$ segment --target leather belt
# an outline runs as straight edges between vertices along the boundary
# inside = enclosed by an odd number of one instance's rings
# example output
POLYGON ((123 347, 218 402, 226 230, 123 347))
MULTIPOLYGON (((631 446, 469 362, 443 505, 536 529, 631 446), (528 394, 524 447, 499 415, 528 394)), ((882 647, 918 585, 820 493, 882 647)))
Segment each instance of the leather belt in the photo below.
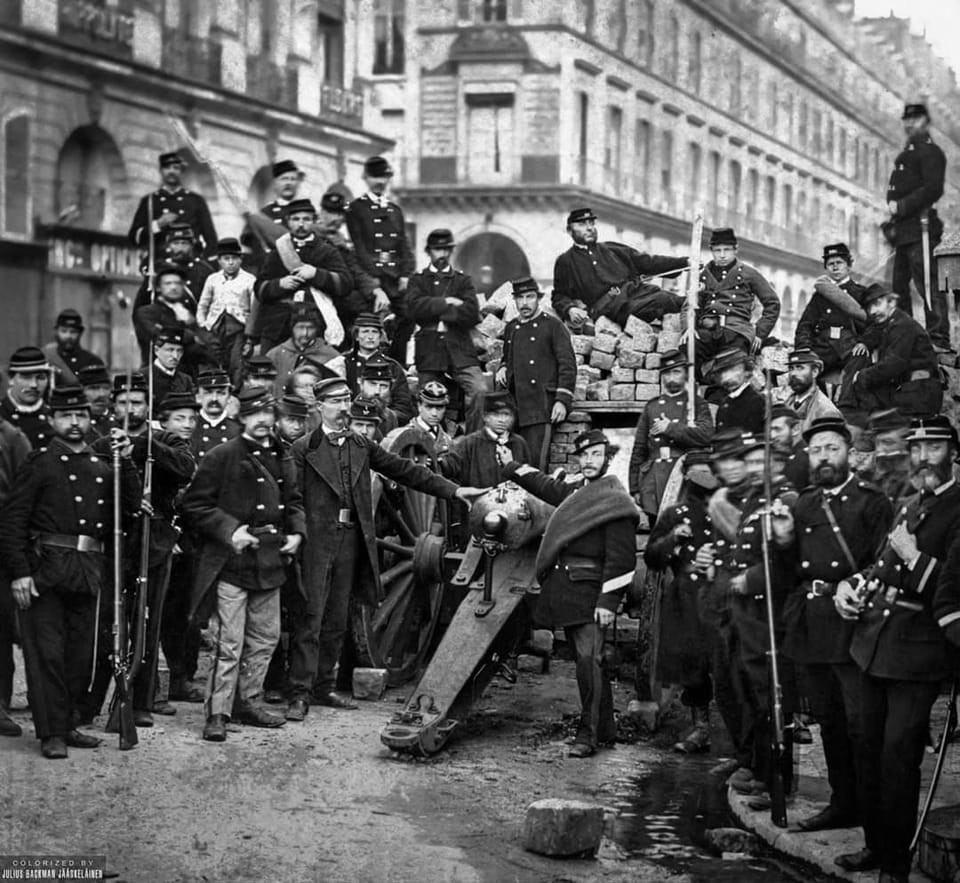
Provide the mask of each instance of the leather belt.
POLYGON ((338 511, 337 524, 346 527, 356 526, 357 522, 355 518, 355 514, 353 510, 349 509, 339 509, 338 511))
POLYGON ((399 253, 395 250, 377 250, 377 261, 381 263, 392 263, 397 255, 399 253))
POLYGON ((831 597, 836 594, 837 583, 819 579, 812 579, 801 584, 806 586, 806 598, 811 599, 818 597, 831 597))
POLYGON ((102 553, 104 549, 103 542, 87 535, 74 535, 40 534, 35 537, 36 544, 71 549, 82 552, 102 553))

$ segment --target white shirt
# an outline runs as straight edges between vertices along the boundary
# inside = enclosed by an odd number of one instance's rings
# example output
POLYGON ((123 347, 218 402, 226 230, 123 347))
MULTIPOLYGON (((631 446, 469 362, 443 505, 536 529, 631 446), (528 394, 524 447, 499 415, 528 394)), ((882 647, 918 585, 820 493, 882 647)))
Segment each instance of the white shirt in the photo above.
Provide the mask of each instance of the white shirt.
POLYGON ((222 314, 226 313, 245 325, 249 317, 254 294, 255 276, 241 268, 234 277, 228 279, 222 270, 212 273, 206 280, 198 303, 197 316, 198 325, 210 331, 222 314))

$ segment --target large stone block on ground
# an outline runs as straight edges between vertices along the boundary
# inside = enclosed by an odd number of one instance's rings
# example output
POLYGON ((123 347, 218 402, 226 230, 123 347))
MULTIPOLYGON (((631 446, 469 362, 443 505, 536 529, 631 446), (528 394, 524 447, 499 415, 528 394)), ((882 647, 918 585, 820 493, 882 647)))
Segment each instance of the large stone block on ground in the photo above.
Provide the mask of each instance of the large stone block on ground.
POLYGON ((596 335, 610 335, 619 336, 623 330, 619 324, 606 317, 602 316, 596 320, 594 328, 596 335))
POLYGON ((383 695, 387 687, 387 679, 388 673, 386 669, 378 668, 355 668, 353 672, 352 685, 352 693, 354 698, 363 699, 379 700, 383 695))
POLYGON ((615 364, 611 370, 610 380, 615 383, 630 383, 634 382, 635 369, 627 367, 628 368, 615 364))
POLYGON ((640 351, 621 349, 617 356, 617 364, 623 368, 632 369, 643 367, 645 363, 645 354, 640 351))
POLYGON ((643 320, 635 316, 629 316, 624 327, 624 332, 631 337, 636 337, 641 334, 648 334, 653 333, 653 329, 651 325, 643 320))
POLYGON ((635 373, 635 381, 639 384, 648 384, 659 385, 660 379, 659 371, 650 369, 638 369, 635 373))
POLYGON ((614 335, 606 334, 597 334, 593 340, 593 353, 599 352, 612 354, 616 352, 618 337, 614 335))
POLYGON ((678 349, 680 342, 680 332, 675 332, 661 331, 657 338, 656 352, 663 353, 673 349, 678 349))
POLYGON ((604 371, 609 371, 613 366, 615 362, 615 355, 611 352, 606 352, 595 350, 591 353, 590 360, 590 365, 604 371))
POLYGON ((628 384, 612 384, 610 387, 610 401, 631 401, 635 400, 635 386, 632 382, 628 384))
POLYGON ((594 338, 586 335, 579 334, 571 335, 571 342, 575 355, 589 356, 593 346, 594 338))
POLYGON ((557 799, 543 799, 528 805, 524 826, 523 846, 526 850, 548 856, 557 857, 594 856, 598 850, 603 834, 604 816, 603 807, 581 801, 557 799))
POLYGON ((610 382, 606 380, 602 380, 586 386, 586 401, 609 401, 610 397, 610 382))
POLYGON ((635 390, 635 400, 645 402, 657 397, 660 393, 660 389, 659 384, 653 384, 641 383, 636 385, 635 390))
POLYGON ((587 384, 599 381, 601 378, 601 373, 599 368, 588 365, 578 367, 576 381, 578 384, 582 383, 587 384))
POLYGON ((660 353, 649 353, 645 355, 644 364, 646 368, 659 371, 658 370, 661 366, 662 358, 660 353))
POLYGON ((682 329, 681 324, 681 315, 678 313, 671 313, 669 314, 665 314, 662 318, 662 330, 665 332, 673 332, 680 333, 682 329))
POLYGON ((645 353, 652 352, 658 349, 658 335, 652 330, 649 332, 640 333, 633 338, 633 349, 638 352, 645 353))

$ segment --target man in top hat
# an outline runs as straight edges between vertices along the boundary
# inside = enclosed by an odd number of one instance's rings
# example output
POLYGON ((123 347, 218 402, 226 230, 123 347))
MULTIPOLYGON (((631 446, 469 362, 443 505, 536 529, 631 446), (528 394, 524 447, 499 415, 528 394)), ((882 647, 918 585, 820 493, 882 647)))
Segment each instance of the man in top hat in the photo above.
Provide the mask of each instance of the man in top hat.
MULTIPOLYGON (((763 341, 773 330, 780 313, 780 300, 770 284, 755 268, 738 260, 738 240, 732 228, 717 228, 711 233, 710 246, 713 259, 702 268, 700 276, 700 289, 695 320, 695 358, 699 371, 705 363, 726 349, 737 348, 754 355, 759 352, 763 341), (755 303, 759 303, 763 310, 755 325, 752 320, 755 303)), ((681 322, 684 331, 680 342, 686 343, 687 303, 684 299, 681 322)))
POLYGON ((350 416, 350 430, 374 442, 378 443, 382 440, 383 434, 380 429, 381 419, 379 413, 379 406, 376 400, 364 398, 358 394, 351 403, 350 416))
POLYGON ((338 249, 347 267, 354 287, 337 301, 336 306, 349 342, 355 319, 362 314, 372 312, 378 314, 390 311, 390 302, 380 285, 379 280, 364 269, 348 232, 345 228, 347 203, 344 193, 339 190, 330 189, 322 197, 315 231, 324 241, 338 249))
POLYGON ((954 476, 954 464, 960 451, 956 430, 945 416, 914 419, 908 439, 913 478, 921 490, 897 511, 879 557, 838 583, 833 602, 843 618, 856 622, 849 654, 860 670, 859 714, 853 739, 862 793, 861 810, 866 848, 835 859, 848 872, 880 868, 882 880, 907 881, 912 859, 910 848, 919 802, 921 765, 924 757, 930 711, 944 681, 955 677, 960 656, 956 648, 960 605, 956 583, 944 578, 944 561, 956 560, 960 523, 960 489, 954 476))
POLYGON ((194 393, 193 382, 189 375, 180 369, 184 356, 184 344, 186 333, 180 326, 160 327, 155 335, 153 344, 154 362, 149 366, 144 366, 140 371, 145 374, 152 373, 152 388, 154 414, 156 414, 162 401, 171 393, 194 393))
POLYGON ((471 278, 453 267, 450 261, 455 243, 450 230, 439 229, 429 232, 426 248, 431 263, 423 270, 411 276, 406 296, 407 316, 421 327, 415 338, 415 363, 421 385, 433 380, 443 381, 444 375, 449 375, 463 391, 466 408, 471 405, 475 396, 484 386, 478 357, 469 332, 480 322, 478 299, 471 278))
POLYGON ((765 407, 763 396, 755 387, 752 381, 752 363, 744 350, 736 346, 720 352, 713 361, 712 372, 712 381, 719 389, 721 394, 715 418, 716 430, 735 427, 754 435, 763 435, 765 407))
POLYGON ((378 353, 366 361, 360 369, 358 388, 360 397, 375 402, 380 420, 380 431, 385 436, 402 424, 401 418, 391 405, 391 397, 394 375, 391 361, 378 353))
POLYGON ((207 277, 198 301, 196 324, 210 335, 212 353, 220 367, 229 372, 233 385, 240 387, 243 353, 251 349, 255 316, 252 310, 257 303, 253 294, 257 277, 241 268, 242 251, 238 238, 225 238, 217 242, 217 258, 220 269, 207 277))
POLYGON ((272 391, 277 374, 276 368, 271 360, 264 355, 248 357, 244 363, 244 388, 255 387, 265 388, 272 391))
POLYGON ((291 333, 289 338, 265 353, 278 372, 274 382, 273 392, 275 397, 282 395, 288 381, 295 370, 304 364, 311 364, 342 376, 345 372, 345 357, 323 339, 326 325, 320 312, 313 303, 293 303, 290 313, 291 333))
POLYGON ((75 309, 64 309, 57 317, 54 328, 55 340, 45 345, 42 349, 47 360, 55 371, 55 385, 73 385, 79 382, 78 372, 86 366, 103 363, 100 358, 80 345, 80 341, 84 330, 83 319, 75 309))
POLYGON ((239 396, 243 434, 208 453, 181 502, 185 520, 202 542, 195 571, 191 611, 197 622, 208 617, 217 641, 206 706, 207 720, 202 737, 209 741, 225 741, 227 723, 234 715, 241 723, 268 728, 283 726, 283 718, 266 711, 260 704, 265 674, 280 636, 280 589, 286 579, 286 562, 297 553, 306 532, 300 489, 291 461, 274 435, 275 415, 273 398, 266 389, 243 389, 239 396))
POLYGON ((8 381, 6 394, 0 402, 0 417, 22 431, 27 437, 33 449, 44 449, 53 435, 49 421, 50 413, 45 402, 45 397, 49 385, 51 368, 40 348, 28 346, 19 348, 12 354, 8 363, 8 381))
POLYGON ((211 253, 217 241, 217 237, 208 206, 203 195, 184 189, 181 182, 185 164, 180 154, 174 151, 159 154, 159 167, 162 180, 161 187, 142 198, 135 213, 128 236, 133 244, 147 250, 149 236, 153 236, 156 254, 160 256, 164 237, 168 228, 176 222, 187 223, 201 237, 203 253, 211 253), (148 223, 152 209, 152 226, 148 223))
POLYGON ((943 224, 934 207, 944 191, 946 160, 944 152, 933 140, 930 134, 930 117, 925 104, 907 104, 902 117, 907 143, 895 159, 887 190, 887 204, 891 217, 882 227, 886 237, 895 250, 892 287, 899 299, 897 304, 908 316, 913 314, 910 287, 911 280, 923 297, 925 290, 922 219, 926 217, 928 221, 932 292, 927 293, 932 309, 925 309, 926 328, 935 347, 940 351, 952 352, 946 292, 938 290, 933 251, 942 238, 943 224))
POLYGON ((286 232, 285 221, 286 207, 296 198, 305 176, 293 160, 283 159, 273 163, 271 168, 274 198, 248 217, 240 239, 242 245, 247 247, 248 251, 245 268, 255 275, 259 273, 267 254, 272 250, 277 239, 286 232))
POLYGON ((873 284, 863 294, 863 303, 870 320, 870 325, 861 337, 860 346, 845 368, 839 406, 848 421, 861 426, 870 412, 894 407, 909 415, 925 415, 939 413, 942 403, 943 393, 937 356, 930 338, 923 327, 898 307, 897 295, 879 284, 873 284))
POLYGON ((231 381, 226 372, 219 369, 208 369, 198 374, 196 384, 196 398, 200 408, 196 425, 191 440, 192 452, 198 463, 216 446, 224 443, 240 434, 241 430, 240 423, 228 413, 227 407, 230 399, 231 381))
POLYGON ((850 274, 853 258, 846 243, 827 244, 823 250, 823 264, 826 272, 814 282, 814 291, 796 325, 794 344, 796 350, 811 350, 823 364, 822 371, 842 370, 851 355, 860 335, 866 327, 866 315, 861 305, 862 296, 866 288, 853 280, 850 274))
POLYGON ((385 400, 396 413, 400 425, 405 424, 416 414, 416 406, 403 365, 386 355, 382 348, 383 338, 383 322, 376 313, 361 313, 354 321, 353 332, 355 343, 354 348, 345 354, 346 376, 347 381, 355 395, 360 394, 360 377, 364 363, 375 356, 382 357, 390 367, 390 384, 389 395, 385 400))
POLYGON ((335 303, 352 289, 353 281, 338 249, 322 240, 315 231, 316 211, 309 199, 294 199, 285 207, 285 223, 289 231, 278 238, 273 251, 269 253, 257 278, 256 293, 260 303, 254 335, 259 340, 262 352, 267 352, 290 336, 292 304, 301 302, 312 303, 323 313, 328 342, 335 347, 343 341, 343 327, 338 318, 335 303))
POLYGON ((111 398, 112 386, 110 377, 104 364, 98 360, 97 362, 86 366, 78 370, 78 382, 83 390, 91 409, 91 420, 89 433, 86 440, 91 443, 101 436, 107 435, 114 424, 111 408, 111 398))
POLYGON ((681 270, 687 266, 688 259, 642 253, 622 243, 597 241, 596 216, 591 208, 574 208, 567 217, 567 231, 574 244, 556 259, 553 277, 553 306, 558 315, 576 328, 603 315, 622 326, 632 314, 648 322, 661 319, 664 314, 680 312, 682 298, 644 281, 641 277, 659 275, 681 270))
POLYGON ((534 465, 545 471, 549 457, 549 427, 563 421, 571 408, 577 368, 569 333, 561 321, 541 309, 542 292, 534 279, 527 277, 512 281, 512 295, 519 314, 505 327, 503 356, 496 380, 509 391, 517 405, 517 430, 526 442, 534 465))
POLYGON ((801 432, 805 431, 812 425, 813 421, 822 417, 840 417, 840 411, 820 388, 818 382, 824 368, 824 364, 818 352, 811 349, 798 349, 791 351, 788 359, 789 385, 791 392, 784 404, 796 411, 801 423, 801 432))
POLYGON ((332 378, 319 382, 314 390, 322 425, 293 445, 292 452, 307 518, 302 580, 307 592, 306 615, 296 622, 291 644, 290 701, 286 719, 303 721, 311 700, 335 708, 354 708, 353 703, 334 692, 334 670, 341 654, 351 597, 374 608, 381 599, 371 487, 371 470, 397 483, 444 499, 469 501, 484 490, 454 484, 427 468, 391 453, 347 429, 352 396, 344 379, 332 378))
POLYGON ((610 680, 602 665, 604 642, 626 588, 632 583, 636 563, 635 536, 639 511, 618 479, 607 471, 617 449, 599 429, 580 434, 574 441, 574 450, 579 459, 582 479, 574 483, 549 477, 532 466, 507 461, 502 475, 556 508, 547 524, 537 557, 536 574, 542 588, 534 614, 536 621, 545 628, 563 627, 573 648, 581 706, 581 714, 576 739, 569 752, 572 757, 592 756, 599 744, 612 742, 616 735, 610 680))
POLYGON ((859 754, 859 670, 849 656, 853 625, 839 617, 832 601, 839 582, 873 563, 893 518, 893 507, 879 489, 850 471, 851 432, 840 416, 818 417, 803 433, 809 457, 809 486, 800 494, 792 514, 785 511, 777 517, 776 528, 791 539, 798 577, 784 603, 784 655, 803 667, 805 691, 810 700, 813 717, 818 721, 832 794, 826 808, 799 823, 802 830, 810 831, 857 826, 862 815, 865 792, 859 754))
POLYGON ((690 408, 686 385, 688 365, 685 355, 676 349, 663 354, 660 365, 661 396, 646 403, 637 424, 629 465, 629 488, 631 495, 652 522, 656 520, 664 491, 678 459, 688 450, 707 446, 713 433, 713 422, 707 402, 698 395, 695 400, 693 425, 690 425, 690 408))
POLYGON ((407 237, 405 220, 401 208, 389 199, 387 193, 393 170, 386 158, 376 156, 366 159, 364 166, 364 178, 368 191, 348 204, 346 215, 346 224, 360 264, 365 272, 378 280, 379 286, 373 293, 379 303, 386 297, 397 320, 389 355, 402 364, 407 364, 406 351, 415 324, 406 318, 404 293, 410 278, 416 269, 416 261, 407 237))
MULTIPOLYGON (((55 435, 47 449, 30 454, 16 478, 9 497, 0 512, 0 565, 12 580, 13 598, 19 610, 19 623, 34 725, 44 758, 65 759, 68 747, 95 748, 101 741, 78 731, 78 705, 91 674, 98 595, 109 593, 107 549, 113 532, 114 512, 112 490, 114 479, 110 459, 93 455, 83 440, 89 424, 89 406, 79 386, 62 386, 50 396, 51 424, 55 435)), ((118 432, 113 441, 121 453, 121 515, 127 528, 141 505, 140 486, 128 439, 118 432)))

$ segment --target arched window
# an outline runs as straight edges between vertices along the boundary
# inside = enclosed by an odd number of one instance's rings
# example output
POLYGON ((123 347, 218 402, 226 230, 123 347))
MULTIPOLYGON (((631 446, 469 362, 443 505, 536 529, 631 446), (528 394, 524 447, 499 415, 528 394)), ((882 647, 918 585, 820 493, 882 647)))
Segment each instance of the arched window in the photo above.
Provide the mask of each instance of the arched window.
POLYGON ((60 223, 92 229, 124 232, 129 222, 129 192, 124 164, 116 143, 106 131, 95 125, 87 125, 74 130, 61 148, 57 163, 56 194, 56 211, 60 223))
POLYGON ((0 168, 2 172, 2 201, 0 205, 0 231, 10 235, 27 237, 30 233, 30 189, 29 185, 30 117, 25 111, 17 111, 3 121, 0 149, 0 168))

